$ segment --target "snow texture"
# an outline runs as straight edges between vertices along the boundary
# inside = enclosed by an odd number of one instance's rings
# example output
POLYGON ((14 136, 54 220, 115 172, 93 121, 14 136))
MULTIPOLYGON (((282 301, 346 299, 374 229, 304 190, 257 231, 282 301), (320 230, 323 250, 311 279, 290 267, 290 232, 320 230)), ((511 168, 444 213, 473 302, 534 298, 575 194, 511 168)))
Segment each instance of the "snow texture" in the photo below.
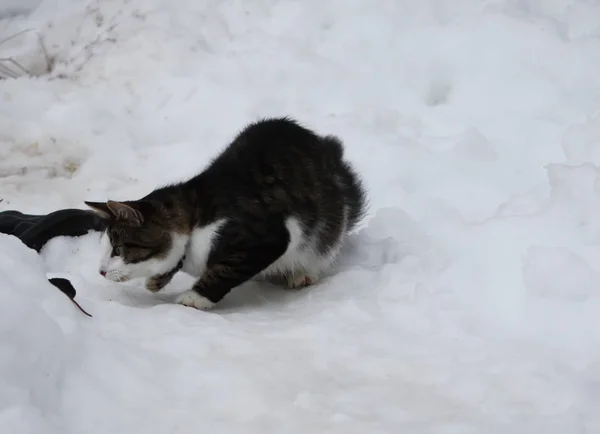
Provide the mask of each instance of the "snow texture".
MULTIPOLYGON (((138 280, 121 286, 99 276, 100 235, 53 239, 38 256, 13 237, 0 235, 0 432, 13 434, 240 433, 597 434, 600 430, 600 40, 600 5, 593 1, 551 0, 302 0, 211 0, 45 0, 29 15, 0 20, 2 36, 31 28, 41 35, 55 64, 49 75, 0 81, 0 208, 40 214, 66 207, 83 207, 83 200, 127 199, 142 196, 158 185, 195 174, 247 123, 263 116, 291 115, 318 132, 339 135, 370 192, 371 215, 346 244, 337 268, 319 284, 294 293, 263 283, 243 284, 213 310, 203 312, 172 304, 192 280, 179 274, 162 294, 150 294, 138 280), (88 319, 45 279, 47 274, 72 278, 79 302, 94 316, 88 319)), ((23 38, 16 50, 34 63, 40 55, 37 38, 23 38)))

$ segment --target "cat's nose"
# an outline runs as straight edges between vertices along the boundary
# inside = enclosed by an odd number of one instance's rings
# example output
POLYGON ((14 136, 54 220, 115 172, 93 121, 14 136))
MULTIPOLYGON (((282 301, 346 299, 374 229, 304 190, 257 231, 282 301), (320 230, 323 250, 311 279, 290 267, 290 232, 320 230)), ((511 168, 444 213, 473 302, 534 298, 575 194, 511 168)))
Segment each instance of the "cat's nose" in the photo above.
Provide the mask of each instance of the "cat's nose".
POLYGON ((100 275, 102 275, 104 278, 106 275, 106 271, 102 270, 99 271, 100 275))

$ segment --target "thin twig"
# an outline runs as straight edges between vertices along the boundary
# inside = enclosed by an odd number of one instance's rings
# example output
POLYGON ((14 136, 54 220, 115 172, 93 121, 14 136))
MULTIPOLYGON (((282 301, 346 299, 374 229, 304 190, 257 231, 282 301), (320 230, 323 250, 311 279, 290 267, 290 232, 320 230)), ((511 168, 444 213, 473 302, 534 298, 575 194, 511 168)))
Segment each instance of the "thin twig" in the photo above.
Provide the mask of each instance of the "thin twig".
MULTIPOLYGON (((0 58, 0 72, 4 74, 8 78, 18 78, 21 73, 31 76, 31 72, 14 59, 15 58, 0 58), (9 67, 6 63, 12 64, 16 69, 9 67)), ((52 61, 40 33, 38 31, 37 36, 46 64, 46 74, 52 69, 52 61)), ((25 29, 21 31, 0 40, 0 45, 26 32, 28 32, 35 29, 25 29)))
POLYGON ((1 63, 0 64, 0 73, 3 73, 6 77, 11 78, 18 78, 18 75, 14 73, 11 69, 1 63))
POLYGON ((0 45, 10 40, 15 38, 21 34, 34 30, 35 29, 25 29, 23 30, 18 32, 5 38, 5 39, 0 40, 0 45))
POLYGON ((21 70, 24 73, 28 75, 30 75, 29 71, 26 69, 15 60, 11 58, 0 58, 0 62, 7 62, 11 63, 21 70))
POLYGON ((50 72, 52 68, 52 62, 48 52, 45 45, 42 37, 40 33, 38 33, 38 40, 42 48, 43 53, 46 61, 46 72, 50 72))
MULTIPOLYGON (((20 64, 12 58, 0 58, 0 73, 4 74, 6 78, 19 78, 19 73, 8 66, 6 63, 9 63, 13 65, 29 76, 29 72, 20 64)), ((1 45, 12 39, 13 39, 20 35, 34 29, 25 29, 0 40, 0 45, 1 45)))
POLYGON ((3 78, 15 78, 12 73, 9 69, 0 64, 0 77, 3 78))

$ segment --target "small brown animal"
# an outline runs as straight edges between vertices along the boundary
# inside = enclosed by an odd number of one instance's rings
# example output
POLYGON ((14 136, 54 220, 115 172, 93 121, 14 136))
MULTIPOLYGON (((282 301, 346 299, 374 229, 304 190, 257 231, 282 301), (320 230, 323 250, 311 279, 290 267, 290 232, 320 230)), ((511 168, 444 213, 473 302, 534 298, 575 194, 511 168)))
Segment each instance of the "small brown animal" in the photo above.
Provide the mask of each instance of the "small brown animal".
POLYGON ((320 136, 288 118, 262 120, 249 125, 237 135, 231 144, 200 173, 187 181, 159 188, 139 200, 119 202, 85 202, 107 220, 107 229, 103 238, 107 250, 98 271, 109 280, 120 282, 144 276, 147 289, 153 292, 161 290, 180 269, 198 279, 191 289, 179 296, 178 303, 200 309, 212 307, 235 287, 253 278, 283 277, 289 288, 303 287, 317 282, 322 272, 331 266, 339 252, 342 241, 364 216, 366 211, 366 193, 358 176, 343 158, 343 145, 335 136, 320 136))

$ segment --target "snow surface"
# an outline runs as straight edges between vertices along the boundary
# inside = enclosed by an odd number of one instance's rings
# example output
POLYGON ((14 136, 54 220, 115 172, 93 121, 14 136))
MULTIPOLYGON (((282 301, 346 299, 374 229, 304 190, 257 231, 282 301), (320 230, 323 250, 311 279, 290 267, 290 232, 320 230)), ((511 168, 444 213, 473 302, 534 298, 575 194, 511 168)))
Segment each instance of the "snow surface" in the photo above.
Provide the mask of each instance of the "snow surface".
MULTIPOLYGON (((346 143, 347 155, 363 175, 370 192, 371 215, 346 245, 338 269, 319 285, 295 294, 251 283, 238 288, 214 310, 205 313, 171 304, 191 279, 179 275, 164 294, 152 295, 137 282, 118 286, 98 276, 99 234, 50 241, 39 257, 13 237, 0 235, 0 432, 13 434, 194 433, 265 433, 572 434, 600 432, 600 18, 599 2, 559 0, 480 1, 474 0, 257 0, 250 2, 227 0, 46 0, 28 16, 0 21, 2 36, 31 28, 40 34, 56 64, 51 76, 0 81, 0 208, 40 214, 64 207, 83 207, 83 200, 138 198, 162 183, 196 174, 245 124, 262 116, 290 115, 320 132, 338 134, 346 143), (46 273, 70 277, 78 292, 77 299, 94 317, 87 318, 46 281, 46 273)), ((34 64, 40 53, 36 38, 24 38, 19 53, 34 64)))

